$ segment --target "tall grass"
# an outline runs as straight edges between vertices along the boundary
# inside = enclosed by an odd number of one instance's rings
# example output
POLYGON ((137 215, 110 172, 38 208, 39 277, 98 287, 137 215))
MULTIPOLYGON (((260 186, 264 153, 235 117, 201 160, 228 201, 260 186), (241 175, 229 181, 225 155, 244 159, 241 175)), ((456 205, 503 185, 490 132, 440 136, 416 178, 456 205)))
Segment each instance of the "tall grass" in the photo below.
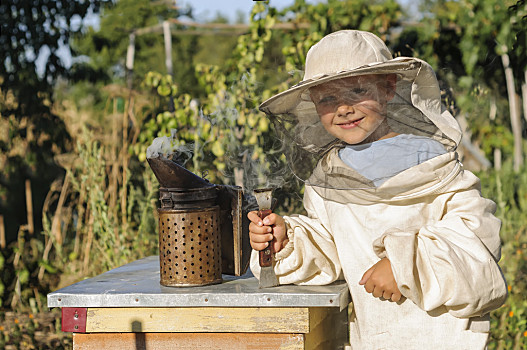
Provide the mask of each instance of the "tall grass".
POLYGON ((503 242, 500 264, 508 284, 509 297, 504 306, 492 313, 491 335, 492 339, 488 349, 527 349, 527 234, 527 165, 518 172, 514 172, 510 163, 506 163, 500 171, 495 170, 479 174, 482 181, 482 191, 485 196, 494 199, 497 205, 497 210, 496 214, 502 221, 501 237, 503 242))
POLYGON ((43 205, 43 232, 31 235, 26 224, 20 228, 17 240, 0 251, 1 282, 0 294, 4 307, 0 313, 0 348, 13 349, 52 349, 71 348, 71 334, 60 333, 60 314, 55 310, 50 313, 46 306, 46 296, 49 292, 140 258, 157 253, 157 222, 156 215, 158 183, 149 167, 135 158, 130 150, 137 141, 137 129, 133 127, 134 123, 145 111, 134 96, 129 96, 126 90, 113 90, 108 107, 109 111, 99 125, 86 123, 91 117, 69 106, 58 106, 55 111, 65 122, 74 140, 74 146, 70 153, 56 156, 56 160, 65 170, 64 177, 55 181, 52 185, 43 205))

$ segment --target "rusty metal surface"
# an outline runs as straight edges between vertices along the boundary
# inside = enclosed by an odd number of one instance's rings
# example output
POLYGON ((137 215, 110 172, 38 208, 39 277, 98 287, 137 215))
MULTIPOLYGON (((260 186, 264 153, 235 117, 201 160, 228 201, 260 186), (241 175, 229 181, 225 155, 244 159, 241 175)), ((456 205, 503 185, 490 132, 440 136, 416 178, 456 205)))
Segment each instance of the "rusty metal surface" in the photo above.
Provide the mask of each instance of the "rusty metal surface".
POLYGON ((175 210, 159 209, 159 239, 160 273, 160 283, 165 286, 179 287, 184 286, 197 286, 221 283, 222 279, 221 272, 221 256, 219 220, 219 206, 197 210, 175 210))
POLYGON ((249 272, 242 276, 223 275, 223 283, 214 285, 187 287, 168 287, 160 285, 159 260, 158 256, 151 256, 109 271, 93 278, 84 280, 51 293, 47 295, 48 307, 337 307, 341 309, 347 307, 350 301, 349 291, 345 281, 339 281, 327 286, 303 286, 287 285, 264 289, 259 289, 257 279, 249 272))

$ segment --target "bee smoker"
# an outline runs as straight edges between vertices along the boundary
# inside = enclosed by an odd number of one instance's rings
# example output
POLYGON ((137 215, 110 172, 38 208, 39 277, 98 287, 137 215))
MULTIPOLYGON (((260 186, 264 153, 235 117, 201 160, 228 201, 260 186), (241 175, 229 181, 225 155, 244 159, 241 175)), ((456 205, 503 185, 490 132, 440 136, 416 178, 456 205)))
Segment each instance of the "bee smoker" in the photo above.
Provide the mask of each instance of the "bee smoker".
POLYGON ((249 262, 250 250, 248 239, 246 216, 243 193, 240 187, 235 186, 215 185, 191 172, 170 159, 160 155, 154 158, 148 158, 148 162, 160 184, 159 195, 161 207, 157 209, 159 218, 159 241, 160 283, 165 286, 176 287, 199 286, 222 283, 222 273, 240 275, 246 271, 249 262))

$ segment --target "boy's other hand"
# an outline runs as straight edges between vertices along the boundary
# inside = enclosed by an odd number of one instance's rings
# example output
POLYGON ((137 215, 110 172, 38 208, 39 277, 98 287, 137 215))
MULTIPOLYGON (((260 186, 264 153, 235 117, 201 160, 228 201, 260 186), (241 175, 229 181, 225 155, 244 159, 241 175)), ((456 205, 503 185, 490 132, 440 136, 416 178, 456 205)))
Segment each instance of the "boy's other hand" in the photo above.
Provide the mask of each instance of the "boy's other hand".
POLYGON ((273 244, 273 250, 275 253, 280 251, 288 242, 285 223, 284 219, 280 216, 274 213, 268 215, 263 220, 258 216, 257 211, 252 211, 248 213, 248 219, 251 221, 249 225, 250 244, 253 249, 259 251, 265 249, 269 243, 273 244))
POLYGON ((401 301, 402 295, 398 287, 393 274, 390 261, 386 258, 383 258, 364 273, 364 274, 359 282, 360 285, 364 285, 367 292, 378 298, 382 297, 387 300, 391 300, 395 302, 401 301))

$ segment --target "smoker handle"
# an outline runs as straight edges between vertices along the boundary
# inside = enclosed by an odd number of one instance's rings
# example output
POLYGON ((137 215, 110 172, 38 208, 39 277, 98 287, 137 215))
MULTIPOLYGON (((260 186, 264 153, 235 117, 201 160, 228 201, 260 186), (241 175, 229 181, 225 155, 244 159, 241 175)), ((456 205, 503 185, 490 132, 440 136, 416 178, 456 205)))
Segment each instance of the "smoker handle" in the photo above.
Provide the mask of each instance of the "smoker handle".
MULTIPOLYGON (((263 250, 259 251, 259 263, 260 267, 267 267, 272 266, 272 246, 271 241, 268 246, 263 250)), ((272 213, 272 209, 266 209, 264 210, 259 210, 258 212, 258 216, 262 219, 272 213)))

